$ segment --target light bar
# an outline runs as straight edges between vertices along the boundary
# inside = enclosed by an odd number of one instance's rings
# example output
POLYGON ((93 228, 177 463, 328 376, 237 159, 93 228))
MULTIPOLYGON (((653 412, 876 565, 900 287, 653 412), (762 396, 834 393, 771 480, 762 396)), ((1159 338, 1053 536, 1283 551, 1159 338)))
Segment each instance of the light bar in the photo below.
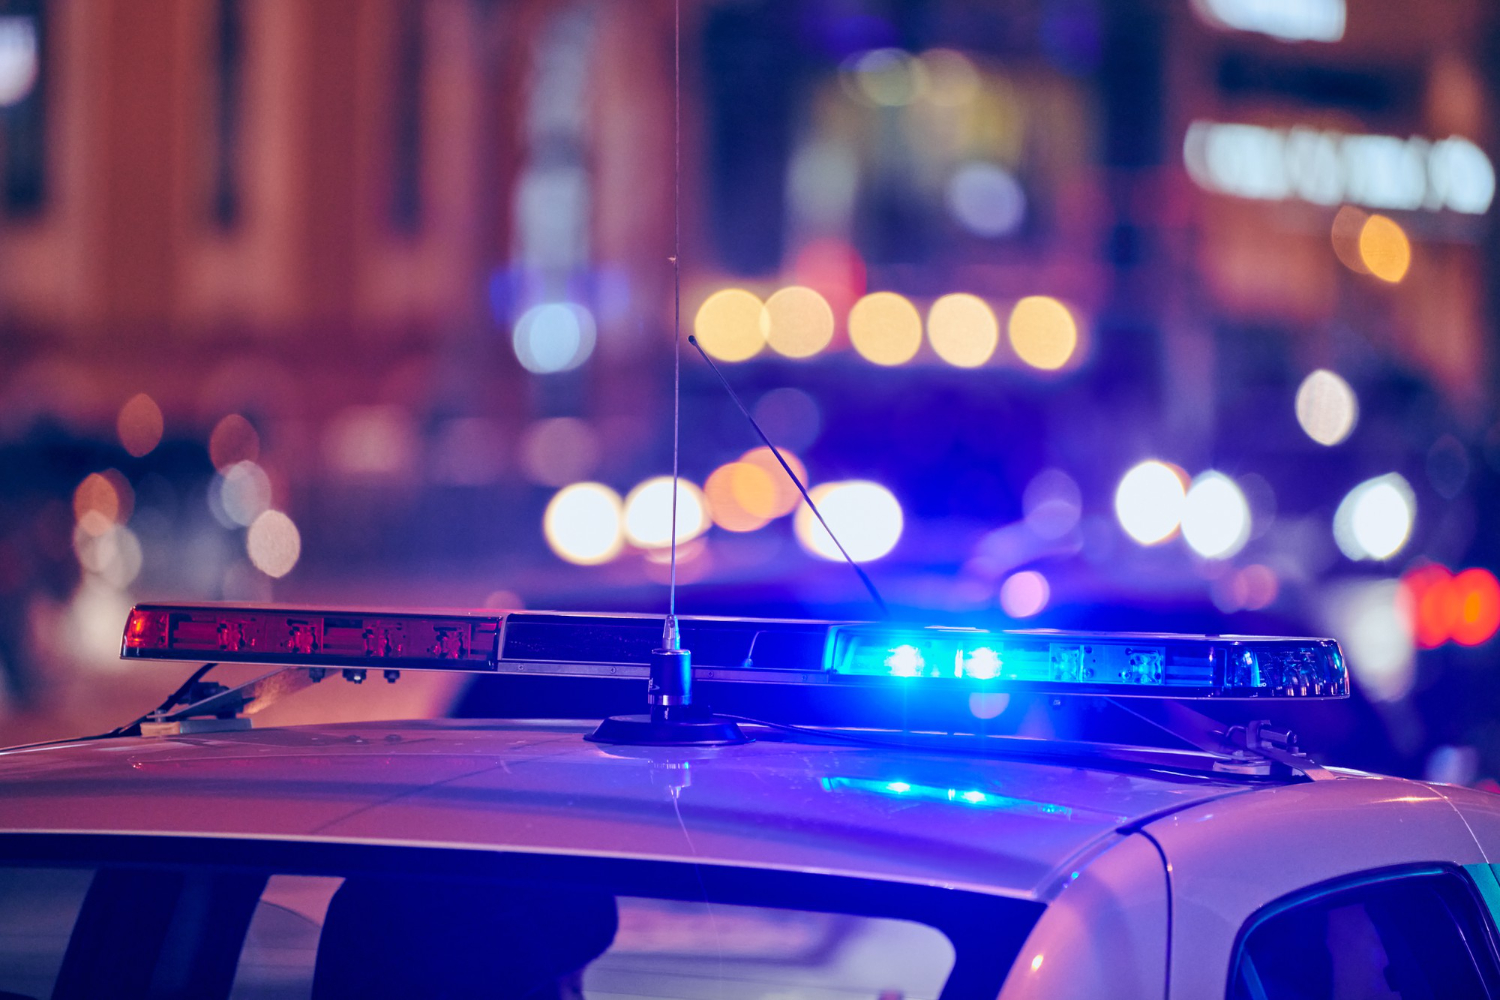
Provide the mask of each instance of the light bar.
MULTIPOLYGON (((905 692, 978 690, 1170 698, 1340 698, 1348 695, 1348 675, 1337 642, 1325 639, 954 629, 806 621, 687 617, 680 619, 683 647, 692 650, 695 679, 706 681, 883 687, 905 692)), ((220 606, 139 605, 130 613, 122 644, 122 658, 244 662, 306 667, 407 669, 586 677, 642 678, 661 633, 661 616, 484 611, 435 613, 307 610, 220 606)))

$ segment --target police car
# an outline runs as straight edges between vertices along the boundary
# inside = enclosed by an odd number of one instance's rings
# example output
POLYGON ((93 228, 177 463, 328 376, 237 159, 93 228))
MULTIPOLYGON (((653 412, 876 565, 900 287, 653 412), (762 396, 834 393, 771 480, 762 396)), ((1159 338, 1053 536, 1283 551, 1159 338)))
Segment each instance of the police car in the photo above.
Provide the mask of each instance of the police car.
POLYGON ((271 673, 232 690, 197 675, 150 716, 105 736, 0 752, 0 997, 830 997, 1175 998, 1459 998, 1500 996, 1495 916, 1500 909, 1500 800, 1475 791, 1321 767, 1253 716, 1269 700, 1345 697, 1348 679, 1337 644, 1322 640, 976 631, 846 623, 680 619, 552 613, 426 614, 152 605, 134 609, 124 632, 124 658, 269 663, 271 673), (312 684, 416 670, 486 674, 519 709, 557 701, 553 718, 413 721, 255 729, 255 711, 312 684), (1020 738, 987 732, 985 700, 1004 696, 1126 708, 1180 738, 1181 748, 1020 738), (1190 707, 1205 700, 1250 708, 1244 724, 1218 724, 1190 707))

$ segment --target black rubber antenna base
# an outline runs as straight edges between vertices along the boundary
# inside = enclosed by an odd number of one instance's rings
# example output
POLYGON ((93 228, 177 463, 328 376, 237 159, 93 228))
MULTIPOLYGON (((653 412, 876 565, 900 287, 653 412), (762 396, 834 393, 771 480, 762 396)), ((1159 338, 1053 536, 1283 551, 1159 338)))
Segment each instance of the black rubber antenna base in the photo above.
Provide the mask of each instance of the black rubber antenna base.
POLYGON ((734 721, 710 715, 692 716, 684 718, 670 718, 664 713, 660 715, 633 715, 608 717, 585 739, 593 742, 619 745, 677 747, 738 745, 750 742, 734 721))

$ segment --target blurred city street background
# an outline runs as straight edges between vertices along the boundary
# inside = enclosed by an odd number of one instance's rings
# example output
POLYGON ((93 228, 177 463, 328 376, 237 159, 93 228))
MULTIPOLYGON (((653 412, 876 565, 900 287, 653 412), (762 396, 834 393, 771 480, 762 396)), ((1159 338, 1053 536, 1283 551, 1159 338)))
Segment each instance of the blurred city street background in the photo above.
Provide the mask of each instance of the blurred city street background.
MULTIPOLYGON (((1221 0, 681 0, 681 151, 674 148, 674 8, 671 0, 0 0, 0 743, 100 732, 152 708, 188 671, 116 661, 125 612, 137 599, 664 611, 671 486, 674 198, 681 190, 681 333, 695 332, 776 443, 803 469, 832 526, 902 619, 963 625, 1331 635, 1344 642, 1357 692, 1350 705, 1319 709, 1305 741, 1335 762, 1492 787, 1500 772, 1500 351, 1500 237, 1494 224, 1500 6, 1474 0, 1221 0)), ((870 601, 701 358, 682 348, 681 613, 871 618, 870 601)), ((279 718, 440 713, 460 692, 446 680, 328 686, 279 718)))

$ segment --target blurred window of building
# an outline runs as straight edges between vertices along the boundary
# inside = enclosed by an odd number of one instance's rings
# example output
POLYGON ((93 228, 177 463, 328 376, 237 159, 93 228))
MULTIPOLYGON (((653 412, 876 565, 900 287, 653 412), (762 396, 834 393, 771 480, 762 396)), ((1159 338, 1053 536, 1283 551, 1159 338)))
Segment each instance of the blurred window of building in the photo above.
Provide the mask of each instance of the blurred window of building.
POLYGON ((422 184, 423 107, 426 73, 426 29, 424 20, 425 0, 398 0, 395 24, 391 111, 391 166, 390 219, 394 230, 405 235, 413 235, 421 231, 423 211, 422 184))
POLYGON ((46 0, 0 0, 0 195, 6 214, 14 219, 37 216, 45 206, 47 194, 47 131, 44 71, 46 0))
POLYGON ((532 49, 523 125, 525 166, 515 188, 516 247, 515 260, 521 272, 521 308, 507 320, 514 321, 522 310, 540 303, 566 300, 571 280, 581 279, 590 259, 590 222, 593 212, 593 178, 589 166, 590 138, 590 97, 594 84, 593 60, 599 16, 594 4, 582 2, 557 8, 539 33, 532 49))
POLYGON ((245 43, 243 0, 216 0, 213 46, 213 140, 210 209, 211 219, 216 227, 227 230, 238 224, 242 210, 239 166, 243 110, 245 43))

